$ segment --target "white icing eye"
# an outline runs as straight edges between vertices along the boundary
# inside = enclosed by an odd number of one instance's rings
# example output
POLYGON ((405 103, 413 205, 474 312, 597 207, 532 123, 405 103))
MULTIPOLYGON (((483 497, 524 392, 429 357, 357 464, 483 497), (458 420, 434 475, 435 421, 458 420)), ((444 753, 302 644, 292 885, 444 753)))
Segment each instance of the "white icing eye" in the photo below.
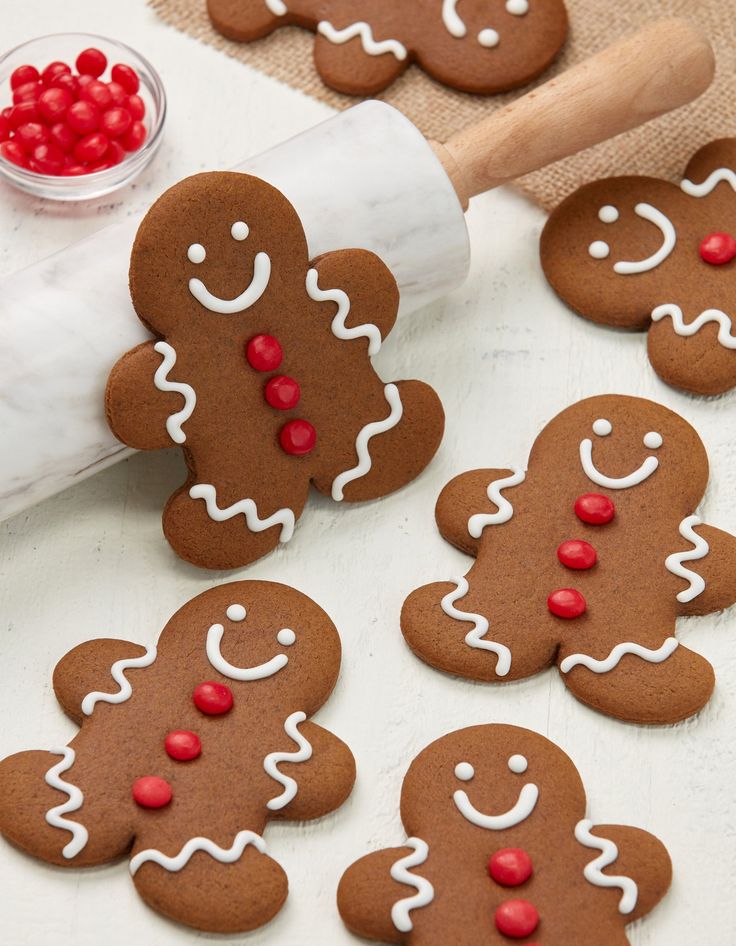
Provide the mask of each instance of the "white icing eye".
POLYGON ((643 437, 643 442, 646 447, 653 449, 659 448, 663 442, 663 437, 658 431, 650 431, 643 437))
POLYGON ((294 644, 296 640, 296 634, 291 628, 282 628, 277 634, 277 641, 284 646, 290 646, 294 644))
POLYGON ((612 423, 606 419, 600 418, 595 421, 592 426, 593 432, 597 435, 602 437, 610 434, 612 430, 612 423))
POLYGON ((528 12, 529 8, 528 0, 507 0, 506 7, 507 12, 513 15, 522 16, 528 12))
POLYGON ((481 31, 478 35, 478 41, 481 46, 488 48, 494 48, 499 44, 500 38, 498 32, 490 27, 481 31))
POLYGON ((459 762, 455 768, 455 774, 456 778, 462 781, 470 781, 474 776, 475 772, 473 766, 467 762, 459 762))
POLYGON ((590 244, 588 249, 589 255, 595 259, 604 259, 608 257, 610 253, 610 247, 605 241, 595 241, 590 244))
POLYGON ((234 622, 240 622, 244 620, 246 616, 246 608, 240 604, 231 604, 226 611, 226 615, 228 619, 234 622))
POLYGON ((516 774, 522 774, 527 770, 528 766, 527 760, 523 755, 515 754, 510 757, 508 761, 508 767, 510 771, 516 774))
POLYGON ((249 236, 249 227, 244 221, 236 221, 231 228, 231 234, 232 238, 238 241, 243 241, 249 236))
POLYGON ((206 257, 206 252, 205 247, 198 243, 191 244, 187 251, 188 260, 195 264, 199 264, 203 262, 206 257))
POLYGON ((598 216, 600 221, 607 224, 615 223, 619 218, 620 215, 618 209, 612 205, 604 205, 599 211, 598 216))

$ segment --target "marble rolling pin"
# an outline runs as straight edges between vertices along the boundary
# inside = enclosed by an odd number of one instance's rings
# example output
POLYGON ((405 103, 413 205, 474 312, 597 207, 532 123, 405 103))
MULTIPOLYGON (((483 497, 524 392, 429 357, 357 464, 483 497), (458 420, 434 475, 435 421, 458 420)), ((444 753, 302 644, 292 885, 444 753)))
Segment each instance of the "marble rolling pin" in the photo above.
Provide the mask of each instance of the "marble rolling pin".
MULTIPOLYGON (((235 168, 261 177, 281 190, 298 211, 305 228, 312 258, 327 250, 359 246, 373 250, 390 266, 399 284, 402 313, 410 312, 457 287, 467 275, 470 255, 463 211, 472 196, 620 133, 690 101, 705 90, 713 77, 713 55, 707 40, 684 20, 666 19, 655 22, 441 144, 427 141, 411 122, 396 110, 378 101, 361 104, 235 168)), ((139 220, 112 226, 3 281, 0 291, 0 425, 0 517, 7 517, 131 453, 114 439, 104 419, 103 394, 108 371, 120 354, 149 337, 132 310, 127 287, 128 257, 139 220)))

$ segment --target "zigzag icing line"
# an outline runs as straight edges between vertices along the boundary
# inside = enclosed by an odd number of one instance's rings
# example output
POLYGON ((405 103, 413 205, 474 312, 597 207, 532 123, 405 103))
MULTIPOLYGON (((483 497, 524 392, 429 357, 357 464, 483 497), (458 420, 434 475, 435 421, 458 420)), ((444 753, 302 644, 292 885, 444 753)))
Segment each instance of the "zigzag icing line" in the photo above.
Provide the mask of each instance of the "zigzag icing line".
POLYGON ((686 603, 692 600, 705 590, 706 582, 700 575, 684 566, 684 562, 699 560, 705 557, 710 551, 708 542, 694 531, 693 526, 701 525, 701 519, 694 514, 683 519, 679 526, 679 532, 682 537, 693 545, 693 549, 670 554, 665 561, 665 567, 673 574, 688 581, 689 587, 677 594, 677 600, 682 603, 686 603))
POLYGON ((510 476, 491 482, 487 488, 487 494, 490 501, 499 508, 497 512, 488 514, 475 514, 468 519, 468 533, 475 538, 480 538, 485 526, 502 524, 510 520, 513 515, 513 506, 502 494, 502 490, 521 484, 525 480, 526 472, 516 467, 510 476))
POLYGON ((593 835, 590 830, 593 825, 592 821, 584 819, 577 823, 574 834, 577 841, 587 848, 597 849, 602 853, 592 861, 587 864, 583 871, 585 879, 593 885, 606 888, 619 887, 622 891, 618 909, 620 913, 625 915, 631 913, 635 909, 638 898, 638 886, 631 878, 624 876, 611 876, 603 874, 602 870, 615 862, 618 857, 618 847, 609 839, 604 839, 593 835))
POLYGON ((650 649, 633 642, 622 642, 613 648, 607 658, 599 660, 585 654, 580 653, 569 655, 560 664, 560 671, 565 674, 579 664, 596 673, 604 673, 613 670, 620 662, 623 656, 630 654, 637 656, 650 663, 658 664, 669 658, 679 645, 676 638, 669 636, 658 649, 650 649))
POLYGON ((166 422, 166 428, 170 438, 179 445, 187 440, 181 426, 191 417, 196 405, 196 394, 192 386, 186 383, 173 381, 168 378, 168 374, 177 361, 176 350, 167 342, 159 341, 154 346, 154 350, 164 358, 154 374, 154 384, 161 391, 178 393, 184 397, 184 407, 179 411, 170 415, 166 422))
POLYGON ((279 751, 270 753, 264 758, 264 768, 269 776, 284 787, 283 792, 267 802, 267 808, 274 811, 281 809, 291 802, 297 793, 297 782, 291 777, 282 773, 278 769, 278 765, 283 762, 299 763, 307 761, 311 758, 313 750, 311 744, 298 730, 298 725, 307 719, 305 712, 299 711, 290 715, 285 721, 284 729, 287 734, 298 746, 298 750, 290 752, 279 751))
POLYGON ((702 312, 691 323, 685 323, 682 310, 677 304, 664 304, 655 308, 651 315, 652 321, 657 322, 667 317, 671 317, 675 333, 684 337, 691 337, 701 330, 706 323, 717 322, 719 326, 717 341, 724 347, 731 350, 736 350, 736 337, 730 333, 733 326, 732 320, 724 311, 717 309, 709 309, 702 312))
POLYGON ((736 191, 736 174, 731 168, 720 168, 713 171, 705 181, 700 184, 696 184, 686 179, 681 182, 681 189, 690 196, 697 197, 701 197, 709 195, 719 183, 726 181, 730 184, 734 191, 736 191))
POLYGON ((50 809, 45 816, 46 822, 53 827, 71 832, 73 838, 63 847, 62 854, 66 859, 70 859, 77 855, 85 846, 88 840, 88 831, 83 825, 65 818, 64 815, 80 809, 84 801, 83 793, 79 788, 61 778, 60 774, 66 771, 75 763, 75 751, 70 747, 66 746, 49 751, 53 754, 63 755, 62 759, 48 770, 45 776, 45 781, 47 785, 68 795, 68 800, 50 809))
POLYGON ((331 23, 325 20, 320 22, 317 28, 319 33, 326 37, 331 42, 337 44, 343 44, 356 37, 360 37, 363 50, 369 55, 377 56, 386 53, 392 53, 396 59, 402 61, 406 59, 407 53, 406 47, 397 40, 391 39, 375 41, 371 26, 363 21, 356 22, 341 30, 336 29, 331 23))
POLYGON ((381 334, 377 326, 371 323, 366 323, 350 328, 346 327, 346 320, 349 314, 351 305, 349 297, 342 289, 320 289, 318 285, 318 273, 316 269, 310 269, 307 274, 306 281, 307 294, 315 301, 319 302, 328 301, 335 303, 339 306, 331 324, 331 331, 338 338, 342 340, 350 340, 361 337, 365 337, 369 339, 368 352, 369 356, 377 355, 382 343, 381 334))
POLYGON ((391 910, 391 919, 396 929, 401 932, 410 932, 414 927, 409 913, 415 909, 429 905, 434 900, 434 887, 426 878, 411 873, 410 869, 424 863, 427 859, 429 851, 427 843, 418 838, 412 837, 407 840, 406 845, 413 848, 412 852, 394 863, 390 870, 390 875, 396 882, 416 888, 417 893, 395 902, 391 910))
POLYGON ((219 862, 227 864, 234 863, 239 860, 247 846, 252 844, 262 854, 266 854, 266 844, 262 837, 254 832, 244 829, 237 834, 230 848, 222 848, 210 839, 201 836, 195 837, 186 842, 177 855, 173 856, 168 856, 156 849, 146 849, 136 854, 130 861, 130 872, 133 877, 143 864, 150 860, 170 872, 178 872, 184 868, 196 851, 203 851, 219 862))
POLYGON ((132 687, 124 674, 124 670, 147 667, 155 661, 157 654, 157 649, 154 645, 146 646, 146 654, 136 658, 121 659, 113 664, 110 671, 112 677, 121 689, 116 693, 107 693, 100 691, 94 691, 87 694, 82 701, 81 706, 82 712, 86 715, 90 715, 93 711, 96 702, 105 702, 113 704, 119 704, 129 699, 132 694, 132 687))
POLYGON ((509 648, 503 644, 490 640, 483 639, 489 630, 489 623, 487 619, 479 614, 463 611, 455 607, 455 602, 465 597, 469 589, 468 581, 463 577, 455 579, 450 579, 456 583, 456 588, 441 599, 442 610, 453 619, 465 622, 473 622, 474 626, 465 637, 466 644, 471 647, 491 651, 497 655, 497 663, 495 672, 499 676, 507 675, 511 667, 512 654, 509 648))
POLYGON ((280 542, 288 542, 293 535, 295 524, 295 515, 291 509, 283 508, 278 510, 266 519, 261 519, 258 514, 256 504, 253 499, 247 498, 221 509, 217 504, 216 488, 210 484, 196 484, 189 489, 189 496, 194 499, 201 499, 205 501, 207 513, 212 520, 219 522, 223 522, 240 514, 244 515, 248 529, 252 532, 261 532, 275 525, 281 524, 280 542))

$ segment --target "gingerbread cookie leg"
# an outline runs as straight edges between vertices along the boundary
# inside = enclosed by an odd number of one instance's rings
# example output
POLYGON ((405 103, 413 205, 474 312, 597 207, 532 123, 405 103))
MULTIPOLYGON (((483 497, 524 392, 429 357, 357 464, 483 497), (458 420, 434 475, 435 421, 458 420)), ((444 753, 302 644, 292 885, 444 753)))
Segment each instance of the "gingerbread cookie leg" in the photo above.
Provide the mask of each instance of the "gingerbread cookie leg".
POLYGON ((436 504, 435 515, 440 532, 445 539, 467 553, 475 556, 478 551, 480 538, 486 525, 503 523, 509 520, 513 513, 513 494, 508 498, 508 491, 523 482, 526 473, 520 469, 480 469, 464 473, 451 480, 442 490, 436 504))
POLYGON ((316 68, 324 82, 333 89, 350 95, 373 95, 383 90, 402 74, 409 64, 409 51, 399 39, 385 34, 381 29, 361 20, 346 21, 344 14, 341 19, 324 19, 319 22, 314 50, 314 59, 316 68))
POLYGON ((266 36, 278 27, 294 20, 289 16, 286 3, 282 0, 207 0, 207 12, 216 30, 226 37, 238 42, 247 42, 266 36))

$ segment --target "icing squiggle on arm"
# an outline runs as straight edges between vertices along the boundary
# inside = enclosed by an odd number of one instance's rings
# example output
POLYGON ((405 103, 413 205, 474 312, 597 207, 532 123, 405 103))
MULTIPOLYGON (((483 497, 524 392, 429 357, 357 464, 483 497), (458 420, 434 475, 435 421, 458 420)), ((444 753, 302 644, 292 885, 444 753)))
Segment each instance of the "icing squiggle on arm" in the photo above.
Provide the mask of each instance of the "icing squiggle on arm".
POLYGON ((701 524, 701 519, 694 514, 683 519, 679 526, 679 532, 682 537, 693 545, 693 549, 671 554, 665 560, 665 568, 675 575, 689 582, 689 587, 683 591, 679 592, 676 597, 679 602, 686 603, 692 600, 702 593, 706 586, 705 580, 700 575, 684 566, 684 562, 695 561, 703 558, 709 553, 710 549, 708 542, 694 531, 693 527, 701 524))
POLYGON ((599 838, 591 833, 592 821, 584 819, 577 823, 574 832, 576 840, 585 847, 600 850, 600 855, 586 865, 582 873, 588 882, 596 886, 605 888, 620 887, 622 894, 618 907, 619 913, 625 915, 629 914, 635 909, 638 898, 638 886, 631 878, 624 876, 607 875, 602 873, 603 869, 615 862, 619 854, 617 846, 609 839, 599 838))
POLYGON ((398 931, 406 933, 412 931, 413 925, 410 915, 410 911, 429 905, 434 899, 434 887, 427 879, 415 874, 411 873, 411 869, 424 863, 427 859, 429 851, 427 843, 415 836, 406 840, 406 846, 411 847, 412 852, 394 863, 390 870, 390 877, 399 883, 414 887, 417 892, 413 895, 402 899, 393 904, 391 911, 391 918, 394 926, 398 931))
POLYGON ((487 494, 490 501, 498 507, 498 511, 491 514, 475 514, 468 519, 468 532, 474 538, 480 538, 485 526, 502 524, 510 520, 513 514, 513 508, 510 502, 501 495, 503 490, 520 484, 525 480, 526 472, 518 468, 513 470, 510 476, 491 482, 487 489, 487 494))
POLYGON ((210 839, 201 836, 189 839, 176 856, 168 856, 156 849, 146 849, 138 853, 131 859, 129 867, 131 875, 135 875, 142 865, 150 860, 170 872, 178 872, 184 868, 196 851, 203 851, 220 863, 231 864, 238 861, 247 847, 252 844, 261 854, 266 854, 266 844, 262 837, 254 832, 244 829, 237 834, 230 848, 222 848, 210 839))
POLYGON ((292 510, 287 508, 280 509, 264 520, 259 517, 255 500, 248 498, 241 500, 228 507, 220 508, 217 504, 217 497, 216 488, 210 484, 196 484, 190 488, 189 494, 192 499, 201 499, 205 501, 208 516, 214 521, 223 522, 241 514, 245 517, 247 528, 252 532, 260 532, 277 525, 281 525, 280 542, 284 543, 290 540, 293 535, 295 524, 295 516, 292 510))
POLYGON ((379 41, 375 41, 370 25, 364 21, 356 22, 341 30, 336 29, 330 22, 323 20, 318 24, 317 31, 333 44, 343 44, 356 37, 360 38, 363 49, 368 55, 377 56, 387 53, 393 54, 397 60, 404 61, 407 57, 407 50, 398 40, 390 39, 379 41))
POLYGON ((172 345, 160 340, 154 346, 154 351, 161 355, 163 360, 154 374, 154 383, 156 388, 164 392, 176 392, 184 397, 184 407, 179 411, 170 415, 166 422, 166 428, 171 440, 178 444, 185 443, 186 437, 181 427, 191 416, 196 405, 196 394, 192 386, 186 383, 173 381, 168 378, 168 374, 176 362, 176 352, 172 345))
POLYGON ((88 831, 83 825, 65 818, 66 814, 81 809, 85 797, 80 789, 60 777, 61 773, 66 771, 75 763, 75 751, 70 746, 50 750, 52 754, 62 755, 63 759, 48 770, 45 776, 45 783, 51 787, 68 795, 67 801, 50 809, 45 816, 46 822, 53 827, 71 832, 73 838, 65 846, 62 851, 64 858, 70 859, 76 856, 85 846, 88 840, 88 831))
POLYGON ((506 676, 510 670, 512 657, 510 649, 501 643, 484 639, 489 629, 489 623, 487 619, 479 614, 463 611, 455 607, 455 603, 468 593, 469 587, 467 580, 462 577, 457 579, 452 579, 456 585, 456 589, 450 592, 442 598, 441 603, 442 610, 450 617, 456 620, 464 622, 473 622, 474 628, 465 636, 465 643, 470 647, 489 651, 497 655, 497 662, 495 671, 498 676, 506 676))
POLYGON ((652 311, 651 319, 656 322, 668 317, 672 319, 673 329, 676 334, 683 337, 689 337, 694 335, 698 332, 709 322, 716 322, 719 326, 717 338, 720 345, 730 350, 736 350, 736 337, 731 332, 733 325, 732 320, 724 311, 717 309, 708 309, 699 314, 693 322, 685 323, 682 310, 677 304, 665 304, 657 307, 652 311))
POLYGON ((624 655, 630 654, 638 657, 650 663, 657 664, 662 662, 671 656, 678 647, 678 642, 676 638, 669 636, 658 649, 650 649, 633 642, 624 642, 617 645, 613 648, 607 658, 599 660, 585 654, 577 653, 564 658, 560 664, 561 673, 567 673, 577 665, 581 665, 595 673, 606 673, 616 668, 624 655))
POLYGON ((154 645, 146 646, 146 653, 136 658, 121 659, 113 664, 110 671, 112 678, 118 685, 120 689, 117 693, 107 693, 99 691, 94 691, 87 694, 82 701, 81 706, 82 711, 86 716, 91 714, 97 702, 104 702, 112 704, 118 704, 128 700, 132 694, 132 689, 131 685, 125 676, 125 670, 150 666, 156 660, 157 650, 154 645))
POLYGON ((690 196, 697 197, 703 197, 709 195, 720 182, 728 182, 736 193, 736 172, 729 168, 720 168, 713 171, 706 180, 700 184, 696 184, 686 179, 681 182, 681 189, 690 196))
POLYGON ((346 292, 339 289, 320 290, 318 283, 318 273, 316 269, 310 269, 307 274, 306 281, 307 294, 315 301, 319 302, 328 301, 336 303, 339 307, 331 325, 332 332, 338 339, 349 340, 360 337, 365 337, 369 339, 368 350, 369 357, 377 354, 381 347, 381 334, 377 326, 371 323, 366 323, 350 328, 346 327, 346 320, 350 311, 350 300, 346 292))
POLYGON ((279 764, 284 762, 299 763, 307 761, 312 757, 313 751, 311 744, 298 730, 298 725, 307 719, 306 713, 298 710, 287 718, 284 725, 285 732, 299 748, 295 751, 289 752, 278 751, 270 753, 265 757, 263 765, 268 775, 283 786, 283 793, 267 801, 267 809, 274 811, 280 810, 292 801, 298 790, 297 782, 291 777, 280 772, 278 768, 279 764))

